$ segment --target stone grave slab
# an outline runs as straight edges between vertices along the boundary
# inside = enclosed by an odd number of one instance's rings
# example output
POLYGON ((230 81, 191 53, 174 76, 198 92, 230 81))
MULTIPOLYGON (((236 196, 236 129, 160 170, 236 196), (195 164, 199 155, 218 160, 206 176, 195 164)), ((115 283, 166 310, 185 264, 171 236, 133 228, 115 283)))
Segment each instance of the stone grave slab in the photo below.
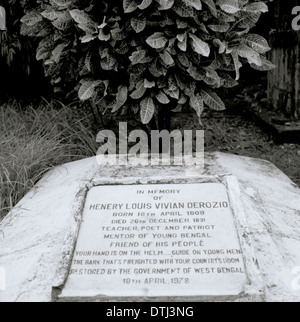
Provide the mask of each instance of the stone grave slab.
POLYGON ((156 300, 181 300, 185 299, 196 300, 263 300, 264 292, 260 275, 252 249, 244 212, 240 199, 240 192, 236 179, 231 176, 209 176, 190 179, 179 179, 174 183, 167 180, 148 180, 146 185, 135 180, 111 181, 109 185, 98 180, 86 185, 78 196, 78 208, 76 214, 78 221, 78 226, 74 235, 67 238, 57 280, 57 284, 53 289, 53 301, 112 301, 116 300, 129 301, 149 299, 156 300))

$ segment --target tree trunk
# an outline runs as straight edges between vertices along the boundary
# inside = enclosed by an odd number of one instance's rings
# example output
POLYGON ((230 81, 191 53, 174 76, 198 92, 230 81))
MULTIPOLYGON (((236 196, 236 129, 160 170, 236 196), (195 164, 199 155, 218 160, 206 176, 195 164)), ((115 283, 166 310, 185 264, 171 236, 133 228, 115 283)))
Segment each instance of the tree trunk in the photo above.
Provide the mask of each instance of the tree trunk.
POLYGON ((292 29, 292 21, 296 16, 292 16, 292 9, 299 4, 298 0, 278 0, 273 3, 274 18, 273 27, 275 28, 270 35, 270 43, 272 50, 269 55, 270 60, 278 67, 268 73, 268 93, 270 101, 278 113, 283 114, 293 120, 299 119, 300 113, 300 49, 299 32, 292 29))

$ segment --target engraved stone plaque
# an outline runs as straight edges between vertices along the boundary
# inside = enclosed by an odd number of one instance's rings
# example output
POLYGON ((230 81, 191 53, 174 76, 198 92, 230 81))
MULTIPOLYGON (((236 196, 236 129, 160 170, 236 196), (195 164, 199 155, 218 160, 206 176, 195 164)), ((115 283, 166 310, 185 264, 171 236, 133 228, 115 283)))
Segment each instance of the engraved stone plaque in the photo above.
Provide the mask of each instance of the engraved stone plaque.
POLYGON ((77 298, 98 298, 102 299, 119 298, 205 298, 237 297, 245 291, 245 286, 250 283, 233 207, 228 192, 228 187, 221 182, 208 182, 204 183, 127 185, 101 185, 92 187, 87 193, 82 217, 82 221, 67 280, 59 297, 60 299, 77 298))

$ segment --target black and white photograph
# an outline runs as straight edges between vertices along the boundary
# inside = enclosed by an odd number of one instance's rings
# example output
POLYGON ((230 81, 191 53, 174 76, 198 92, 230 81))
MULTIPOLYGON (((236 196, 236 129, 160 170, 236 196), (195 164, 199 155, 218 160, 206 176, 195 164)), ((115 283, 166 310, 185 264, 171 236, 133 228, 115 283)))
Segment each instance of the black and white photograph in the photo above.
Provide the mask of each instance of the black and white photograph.
POLYGON ((287 0, 0 0, 0 303, 40 302, 64 302, 97 303, 99 318, 111 320, 117 318, 161 320, 176 318, 190 320, 201 316, 200 303, 300 302, 300 1, 287 0))

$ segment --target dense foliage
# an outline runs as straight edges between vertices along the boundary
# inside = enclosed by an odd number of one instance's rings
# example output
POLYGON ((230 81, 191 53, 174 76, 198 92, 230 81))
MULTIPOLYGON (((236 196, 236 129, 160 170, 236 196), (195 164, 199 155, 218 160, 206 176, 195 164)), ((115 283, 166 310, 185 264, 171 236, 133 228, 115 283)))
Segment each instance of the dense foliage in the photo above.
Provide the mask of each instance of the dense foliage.
POLYGON ((0 31, 0 64, 2 61, 2 70, 4 65, 8 67, 15 67, 22 68, 19 72, 29 75, 31 71, 31 65, 34 58, 32 54, 32 41, 26 37, 20 35, 20 20, 24 14, 24 13, 19 1, 15 0, 0 0, 0 5, 5 9, 7 17, 6 24, 7 30, 0 31))
POLYGON ((260 36, 249 32, 259 19, 261 14, 269 10, 264 2, 248 0, 61 0, 22 0, 26 14, 22 20, 22 34, 41 38, 36 57, 44 62, 46 76, 51 77, 53 84, 59 89, 64 91, 75 86, 81 100, 91 100, 105 111, 110 109, 113 113, 131 110, 140 117, 142 123, 148 124, 160 107, 177 109, 188 104, 200 117, 205 105, 217 111, 226 108, 214 89, 222 87, 231 87, 237 84, 240 69, 244 63, 249 63, 254 68, 261 70, 268 70, 274 67, 266 58, 266 52, 270 49, 266 40, 260 36))

